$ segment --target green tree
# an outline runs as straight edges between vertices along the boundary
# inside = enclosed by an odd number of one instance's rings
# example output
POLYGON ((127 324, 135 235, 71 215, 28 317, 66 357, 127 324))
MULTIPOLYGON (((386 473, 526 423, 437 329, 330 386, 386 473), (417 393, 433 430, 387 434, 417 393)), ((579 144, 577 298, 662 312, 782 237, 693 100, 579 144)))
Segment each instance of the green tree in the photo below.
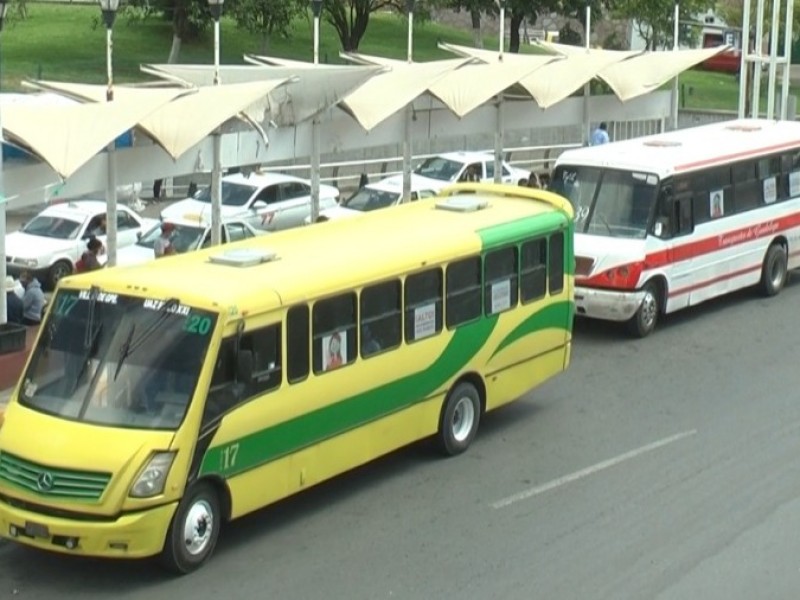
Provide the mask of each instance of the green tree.
POLYGON ((161 18, 172 23, 173 35, 172 43, 167 62, 174 63, 178 62, 182 42, 196 38, 211 23, 211 18, 207 0, 129 0, 120 11, 131 21, 150 18, 161 18))
MULTIPOLYGON (((743 27, 743 2, 740 0, 720 0, 716 3, 715 10, 719 17, 723 19, 728 26, 738 28, 743 27)), ((794 0, 793 5, 792 34, 793 39, 797 39, 800 35, 800 0, 794 0)), ((779 31, 781 46, 783 42, 784 28, 786 23, 785 2, 782 1, 778 4, 781 11, 779 21, 779 31)), ((771 3, 765 3, 764 19, 763 26, 765 34, 765 38, 771 27, 771 3)), ((755 23, 757 8, 757 3, 751 2, 751 25, 755 27, 755 23)))
POLYGON ((227 13, 234 18, 238 26, 250 32, 261 36, 261 52, 267 52, 270 40, 275 35, 287 37, 292 20, 297 16, 306 12, 309 4, 303 0, 232 0, 228 6, 226 2, 227 13))
MULTIPOLYGON (((343 51, 356 51, 366 31, 370 17, 375 12, 385 10, 393 10, 405 15, 407 7, 407 0, 323 0, 323 16, 333 27, 337 32, 343 51)), ((429 15, 426 4, 418 0, 415 4, 415 18, 419 17, 425 20, 429 15)), ((429 4, 437 4, 436 0, 429 4)))
MULTIPOLYGON (((617 17, 632 20, 637 28, 639 34, 645 42, 647 49, 654 50, 672 47, 674 34, 674 0, 615 0, 614 5, 614 13, 617 17)), ((713 5, 713 0, 680 0, 679 5, 679 21, 691 21, 697 13, 704 12, 713 5)), ((695 40, 696 32, 688 26, 680 26, 679 31, 679 41, 683 43, 691 43, 695 40)))

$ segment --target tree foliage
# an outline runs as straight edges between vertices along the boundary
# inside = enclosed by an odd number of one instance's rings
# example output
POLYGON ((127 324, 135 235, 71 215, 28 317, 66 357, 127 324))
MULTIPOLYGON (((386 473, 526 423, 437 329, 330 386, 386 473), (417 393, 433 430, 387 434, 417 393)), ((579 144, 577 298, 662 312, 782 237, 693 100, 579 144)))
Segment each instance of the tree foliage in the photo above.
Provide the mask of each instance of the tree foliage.
MULTIPOLYGON (((731 27, 741 28, 743 25, 743 4, 741 0, 721 0, 717 2, 715 9, 717 14, 731 27)), ((800 0, 793 0, 792 36, 794 40, 800 38, 800 0)), ((783 38, 786 21, 786 16, 785 11, 786 5, 783 1, 778 4, 781 11, 779 21, 781 44, 783 38)), ((763 30, 766 34, 771 28, 771 3, 765 3, 766 8, 764 12, 763 30)), ((750 24, 755 27, 756 21, 757 3, 753 2, 751 6, 750 24)))
POLYGON ((232 0, 225 4, 227 14, 233 17, 239 27, 262 37, 262 51, 266 51, 269 46, 269 39, 275 35, 287 36, 292 20, 297 16, 305 13, 309 4, 303 0, 232 0))
MULTIPOLYGON (((366 31, 370 17, 373 13, 383 10, 392 10, 405 14, 407 7, 407 0, 323 0, 323 16, 333 27, 337 32, 343 51, 356 51, 366 31)), ((426 4, 418 0, 415 4, 415 18, 419 16, 425 18, 428 14, 426 4)))
MULTIPOLYGON (((674 12, 675 0, 616 0, 614 4, 614 14, 621 18, 633 20, 639 34, 645 42, 647 49, 654 50, 673 47, 674 29, 674 12)), ((713 2, 712 0, 680 0, 679 5, 679 22, 692 20, 697 13, 705 12, 713 2)), ((696 38, 696 32, 690 26, 679 26, 679 42, 684 43, 692 43, 696 38)))

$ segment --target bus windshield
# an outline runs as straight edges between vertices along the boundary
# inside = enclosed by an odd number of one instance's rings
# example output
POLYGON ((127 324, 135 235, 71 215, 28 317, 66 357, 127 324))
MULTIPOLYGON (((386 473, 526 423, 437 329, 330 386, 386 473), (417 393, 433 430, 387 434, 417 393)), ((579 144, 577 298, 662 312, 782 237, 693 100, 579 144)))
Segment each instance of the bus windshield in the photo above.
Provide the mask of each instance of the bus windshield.
POLYGON ((29 367, 24 376, 19 403, 34 410, 72 420, 108 426, 144 429, 174 430, 181 424, 194 391, 216 319, 213 313, 181 305, 177 299, 162 300, 131 297, 108 293, 92 287, 92 290, 60 290, 53 299, 54 305, 34 350, 29 367))
POLYGON ((568 199, 574 208, 576 225, 576 233, 585 233, 611 237, 642 238, 646 236, 657 195, 658 177, 652 174, 584 166, 560 165, 555 170, 550 189, 568 199))

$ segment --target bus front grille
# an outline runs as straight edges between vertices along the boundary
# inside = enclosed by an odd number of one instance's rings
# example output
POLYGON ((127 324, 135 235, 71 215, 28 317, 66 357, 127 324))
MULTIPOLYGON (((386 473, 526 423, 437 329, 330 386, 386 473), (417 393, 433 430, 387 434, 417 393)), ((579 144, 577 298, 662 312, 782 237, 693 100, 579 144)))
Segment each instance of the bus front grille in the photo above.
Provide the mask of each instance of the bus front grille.
POLYGON ((110 474, 82 471, 75 471, 45 466, 28 461, 7 453, 0 453, 0 480, 42 496, 57 497, 68 499, 82 499, 99 500, 110 480, 110 474))

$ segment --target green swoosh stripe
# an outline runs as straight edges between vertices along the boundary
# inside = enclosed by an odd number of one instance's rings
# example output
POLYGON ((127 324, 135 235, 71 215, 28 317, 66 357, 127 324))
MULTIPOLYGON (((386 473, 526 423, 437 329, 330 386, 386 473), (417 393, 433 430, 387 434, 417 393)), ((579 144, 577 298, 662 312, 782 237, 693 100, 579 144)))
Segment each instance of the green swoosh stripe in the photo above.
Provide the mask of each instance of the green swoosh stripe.
POLYGON ((501 342, 492 355, 492 358, 502 350, 516 341, 532 333, 550 328, 557 328, 567 330, 571 329, 570 325, 574 309, 573 303, 568 301, 554 303, 531 315, 514 328, 501 342))

